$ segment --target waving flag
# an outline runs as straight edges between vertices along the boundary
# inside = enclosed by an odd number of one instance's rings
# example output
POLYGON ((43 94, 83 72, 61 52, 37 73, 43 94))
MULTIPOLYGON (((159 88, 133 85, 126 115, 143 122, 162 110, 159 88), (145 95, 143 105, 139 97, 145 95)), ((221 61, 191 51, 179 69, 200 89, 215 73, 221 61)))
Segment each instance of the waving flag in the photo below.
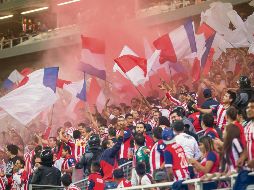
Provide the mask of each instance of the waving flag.
POLYGON ((59 67, 52 67, 38 70, 31 73, 28 77, 29 79, 26 84, 12 91, 6 95, 0 98, 0 107, 5 111, 24 125, 28 124, 29 122, 37 116, 43 111, 55 103, 57 99, 56 90, 56 80, 57 82, 59 67))
POLYGON ((63 89, 69 92, 72 96, 71 102, 69 104, 66 109, 65 114, 65 115, 70 117, 74 119, 76 118, 76 114, 75 113, 74 114, 75 108, 80 100, 82 101, 86 101, 87 97, 86 92, 86 82, 85 80, 81 80, 81 81, 69 83, 70 84, 65 84, 63 85, 63 89))
POLYGON ((138 55, 129 48, 130 47, 125 46, 122 51, 119 58, 117 58, 114 60, 116 64, 114 65, 113 69, 114 73, 115 71, 119 71, 122 75, 129 79, 135 86, 137 86, 144 83, 146 79, 147 69, 147 60, 143 58, 138 57, 138 55))
POLYGON ((14 70, 3 83, 2 85, 2 89, 3 88, 6 90, 11 90, 18 86, 19 82, 23 80, 24 78, 24 76, 16 70, 14 70))
POLYGON ((88 74, 99 78, 103 80, 106 80, 105 58, 105 43, 95 38, 93 38, 81 36, 82 41, 82 45, 81 60, 80 59, 81 64, 80 68, 83 72, 88 74))
POLYGON ((190 20, 183 25, 169 33, 159 38, 153 42, 154 45, 156 49, 161 50, 160 59, 160 63, 162 64, 168 61, 175 63, 179 61, 181 59, 197 51, 195 39, 193 22, 190 20))

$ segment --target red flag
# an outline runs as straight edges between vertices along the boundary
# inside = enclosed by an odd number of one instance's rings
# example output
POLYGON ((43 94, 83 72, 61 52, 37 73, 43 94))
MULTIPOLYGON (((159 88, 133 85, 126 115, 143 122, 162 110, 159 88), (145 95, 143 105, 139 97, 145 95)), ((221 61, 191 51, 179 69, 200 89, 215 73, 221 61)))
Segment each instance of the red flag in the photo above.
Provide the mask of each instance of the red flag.
POLYGON ((192 72, 192 76, 193 82, 194 82, 198 81, 200 78, 200 62, 198 58, 195 58, 193 64, 192 70, 191 74, 192 72))
POLYGON ((144 74, 145 77, 147 73, 147 60, 145 58, 141 58, 133 55, 124 55, 120 57, 115 59, 114 61, 116 62, 123 72, 124 71, 126 73, 131 70, 135 67, 138 66, 143 70, 144 74))
POLYGON ((206 39, 207 39, 212 36, 216 33, 215 30, 205 23, 202 23, 199 27, 197 33, 198 34, 204 34, 205 38, 206 39))
POLYGON ((87 95, 87 100, 90 106, 94 105, 95 103, 96 105, 97 99, 101 91, 101 87, 100 86, 95 78, 92 78, 90 85, 90 87, 89 91, 87 95))
POLYGON ((66 83, 67 85, 71 83, 71 81, 64 80, 60 79, 57 79, 57 84, 56 84, 58 88, 64 89, 63 88, 63 87, 66 83))
POLYGON ((212 48, 211 48, 207 59, 206 62, 206 63, 203 69, 203 75, 206 76, 207 76, 209 72, 212 65, 212 62, 214 53, 214 49, 212 48))

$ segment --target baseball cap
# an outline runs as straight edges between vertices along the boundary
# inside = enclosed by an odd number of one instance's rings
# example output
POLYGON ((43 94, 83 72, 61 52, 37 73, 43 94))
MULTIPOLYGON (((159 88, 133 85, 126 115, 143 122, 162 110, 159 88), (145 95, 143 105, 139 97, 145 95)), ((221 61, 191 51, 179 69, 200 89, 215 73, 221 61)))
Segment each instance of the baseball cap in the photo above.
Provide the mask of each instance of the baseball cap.
POLYGON ((167 144, 171 144, 176 141, 173 140, 175 135, 174 134, 172 129, 165 128, 162 133, 162 138, 164 143, 167 144))
POLYGON ((204 89, 203 93, 204 97, 211 97, 212 93, 211 89, 207 88, 205 89, 204 89))

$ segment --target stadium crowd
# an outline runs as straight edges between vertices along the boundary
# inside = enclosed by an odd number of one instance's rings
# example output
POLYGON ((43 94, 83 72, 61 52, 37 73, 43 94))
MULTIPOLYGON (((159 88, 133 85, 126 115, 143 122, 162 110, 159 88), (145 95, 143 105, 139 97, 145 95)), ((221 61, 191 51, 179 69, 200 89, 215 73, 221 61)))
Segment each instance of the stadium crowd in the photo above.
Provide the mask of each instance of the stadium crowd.
MULTIPOLYGON (((198 178, 209 181, 212 177, 239 173, 234 189, 246 189, 247 185, 254 182, 253 177, 247 175, 254 169, 254 94, 253 81, 254 63, 239 56, 236 50, 232 50, 228 56, 222 56, 219 61, 215 62, 210 70, 209 75, 201 79, 198 84, 190 86, 182 81, 177 84, 173 83, 168 83, 162 80, 157 89, 164 93, 164 98, 152 97, 132 98, 130 105, 122 103, 118 105, 110 104, 111 100, 109 98, 100 114, 96 108, 94 113, 84 113, 77 123, 66 120, 63 126, 47 126, 46 130, 33 124, 29 126, 30 134, 21 135, 14 129, 10 129, 1 133, 0 170, 0 189, 7 189, 26 190, 29 184, 65 186, 69 190, 80 189, 72 183, 72 179, 78 180, 88 178, 88 189, 120 188, 171 181, 175 181, 172 189, 193 189, 194 187, 181 184, 184 180, 198 178), (131 179, 126 179, 123 171, 119 166, 132 160, 131 179), (228 68, 234 60, 236 64, 245 62, 239 70, 228 68), (78 171, 82 173, 78 178, 78 171)), ((203 184, 205 190, 230 186, 225 182, 211 182, 203 184)), ((158 189, 170 189, 168 187, 158 189)))

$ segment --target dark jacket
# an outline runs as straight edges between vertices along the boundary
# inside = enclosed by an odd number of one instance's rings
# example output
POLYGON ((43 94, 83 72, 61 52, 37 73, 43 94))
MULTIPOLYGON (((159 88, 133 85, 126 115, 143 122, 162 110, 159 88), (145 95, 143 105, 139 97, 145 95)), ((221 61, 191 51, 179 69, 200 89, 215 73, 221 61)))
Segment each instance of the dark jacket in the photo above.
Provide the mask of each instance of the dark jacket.
POLYGON ((34 173, 31 182, 31 184, 46 185, 61 186, 61 174, 60 170, 54 167, 40 166, 34 173))

